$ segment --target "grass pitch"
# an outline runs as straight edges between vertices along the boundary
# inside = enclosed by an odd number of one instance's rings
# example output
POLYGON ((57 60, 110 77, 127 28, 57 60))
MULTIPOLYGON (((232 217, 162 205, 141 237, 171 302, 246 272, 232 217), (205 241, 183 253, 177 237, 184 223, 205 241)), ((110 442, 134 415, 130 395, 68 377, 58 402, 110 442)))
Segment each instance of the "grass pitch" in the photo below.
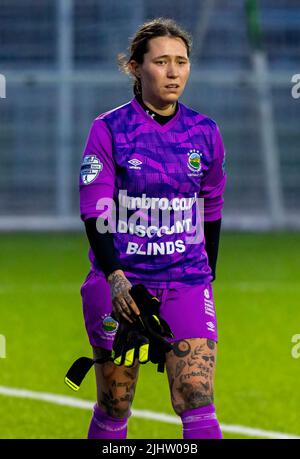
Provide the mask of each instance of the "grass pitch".
MULTIPOLYGON (((222 424, 231 424, 300 435, 299 413, 300 397, 298 386, 300 360, 292 357, 292 336, 300 333, 300 292, 299 271, 300 235, 295 233, 271 234, 258 234, 222 233, 216 281, 214 287, 219 336, 215 396, 218 418, 222 424)), ((88 245, 84 234, 40 234, 10 235, 2 234, 0 240, 0 334, 6 338, 6 358, 0 358, 0 386, 5 386, 74 397, 91 401, 95 400, 95 382, 92 370, 76 394, 63 383, 64 376, 72 361, 81 355, 92 355, 84 327, 79 289, 88 271, 87 249, 88 245)), ((85 438, 92 411, 33 400, 0 395, 0 438, 85 438)), ((173 414, 169 396, 166 374, 158 374, 154 366, 148 364, 141 367, 133 409, 154 411, 173 414)), ((132 417, 129 422, 129 438, 181 438, 181 426, 157 421, 132 417)), ((224 438, 249 438, 242 434, 225 433, 224 438)))

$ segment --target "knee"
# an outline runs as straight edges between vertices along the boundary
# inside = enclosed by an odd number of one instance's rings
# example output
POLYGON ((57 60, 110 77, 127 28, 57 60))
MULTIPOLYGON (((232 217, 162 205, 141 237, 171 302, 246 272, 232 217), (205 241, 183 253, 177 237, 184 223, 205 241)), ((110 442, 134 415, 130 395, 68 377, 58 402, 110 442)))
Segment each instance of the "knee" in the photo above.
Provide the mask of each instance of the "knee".
POLYGON ((213 388, 201 382, 197 381, 192 381, 188 383, 183 382, 177 389, 175 397, 173 394, 172 401, 172 405, 174 410, 176 414, 180 416, 184 411, 202 407, 210 405, 214 403, 214 399, 213 388))
POLYGON ((104 401, 102 400, 98 400, 98 404, 107 415, 114 418, 129 418, 131 414, 131 404, 127 403, 120 403, 116 404, 112 407, 113 406, 107 406, 107 404, 102 402, 104 401))

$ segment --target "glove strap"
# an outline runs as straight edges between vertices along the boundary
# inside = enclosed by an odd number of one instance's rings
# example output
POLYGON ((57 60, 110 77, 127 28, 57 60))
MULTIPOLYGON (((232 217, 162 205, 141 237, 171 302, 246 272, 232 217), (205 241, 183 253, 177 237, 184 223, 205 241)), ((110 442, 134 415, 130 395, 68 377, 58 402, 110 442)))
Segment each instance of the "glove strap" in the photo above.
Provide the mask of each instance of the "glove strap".
POLYGON ((81 357, 75 361, 69 369, 65 377, 65 382, 73 391, 78 391, 83 380, 91 368, 95 363, 101 364, 114 360, 110 357, 105 357, 96 359, 92 359, 87 357, 81 357))
POLYGON ((165 360, 166 359, 162 360, 158 363, 157 371, 161 373, 164 373, 165 365, 165 360))

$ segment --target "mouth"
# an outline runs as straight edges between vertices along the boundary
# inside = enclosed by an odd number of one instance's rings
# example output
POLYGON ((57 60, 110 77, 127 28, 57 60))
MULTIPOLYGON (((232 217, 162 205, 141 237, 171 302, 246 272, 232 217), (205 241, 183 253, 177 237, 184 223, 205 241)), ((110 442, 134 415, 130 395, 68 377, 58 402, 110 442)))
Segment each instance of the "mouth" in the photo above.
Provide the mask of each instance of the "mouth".
POLYGON ((179 85, 177 84, 168 84, 170 85, 166 85, 165 88, 170 89, 174 89, 172 90, 176 89, 179 89, 179 85))

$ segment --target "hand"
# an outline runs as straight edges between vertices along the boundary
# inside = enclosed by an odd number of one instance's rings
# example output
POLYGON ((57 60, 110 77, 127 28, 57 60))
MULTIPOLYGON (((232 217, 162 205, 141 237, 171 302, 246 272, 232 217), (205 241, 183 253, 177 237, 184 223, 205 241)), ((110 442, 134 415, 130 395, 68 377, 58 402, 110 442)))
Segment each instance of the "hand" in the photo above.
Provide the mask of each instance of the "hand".
POLYGON ((140 312, 135 302, 129 293, 130 288, 131 289, 132 285, 129 281, 125 276, 123 270, 116 270, 108 276, 108 280, 110 287, 113 307, 113 311, 118 321, 122 317, 131 323, 133 323, 137 316, 139 316, 140 312))
POLYGON ((140 332, 140 325, 138 321, 131 325, 128 321, 121 321, 114 339, 112 354, 111 356, 115 365, 119 366, 123 365, 126 367, 132 367, 138 358, 139 363, 145 364, 149 359, 149 339, 140 332))

